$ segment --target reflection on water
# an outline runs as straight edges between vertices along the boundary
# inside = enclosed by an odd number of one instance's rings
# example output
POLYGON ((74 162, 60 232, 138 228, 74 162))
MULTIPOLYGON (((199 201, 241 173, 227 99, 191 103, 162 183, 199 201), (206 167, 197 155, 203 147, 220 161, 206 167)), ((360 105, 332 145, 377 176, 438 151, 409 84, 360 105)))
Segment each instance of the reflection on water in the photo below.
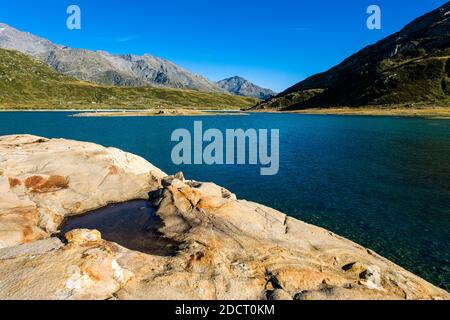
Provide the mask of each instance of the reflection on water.
POLYGON ((95 229, 101 231, 103 239, 117 243, 129 249, 154 255, 165 256, 171 256, 175 255, 179 244, 165 237, 157 230, 162 226, 162 222, 155 214, 154 210, 147 201, 139 200, 119 204, 115 204, 78 216, 69 217, 63 224, 61 230, 61 235, 75 229, 95 229))

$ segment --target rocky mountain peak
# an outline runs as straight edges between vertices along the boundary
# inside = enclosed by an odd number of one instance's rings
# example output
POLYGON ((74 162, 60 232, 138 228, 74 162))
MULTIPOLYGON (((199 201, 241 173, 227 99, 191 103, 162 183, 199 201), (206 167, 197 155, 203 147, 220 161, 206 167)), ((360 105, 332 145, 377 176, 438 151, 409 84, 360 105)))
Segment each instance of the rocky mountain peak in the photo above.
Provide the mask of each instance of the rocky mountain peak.
POLYGON ((277 94, 270 89, 266 89, 256 85, 242 77, 238 76, 234 76, 217 82, 218 86, 231 93, 244 96, 248 96, 257 98, 262 99, 267 99, 277 94))

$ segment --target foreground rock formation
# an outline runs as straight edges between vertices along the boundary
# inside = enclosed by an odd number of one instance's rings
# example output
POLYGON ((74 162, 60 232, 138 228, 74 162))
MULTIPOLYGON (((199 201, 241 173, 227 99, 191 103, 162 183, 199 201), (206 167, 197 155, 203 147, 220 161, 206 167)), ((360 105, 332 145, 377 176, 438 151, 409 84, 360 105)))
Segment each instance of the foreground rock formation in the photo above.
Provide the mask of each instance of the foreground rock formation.
POLYGON ((0 138, 0 248, 11 246, 45 238, 56 232, 63 219, 69 215, 76 215, 114 203, 137 199, 145 199, 150 191, 158 187, 158 179, 165 177, 164 173, 141 158, 113 148, 105 148, 94 144, 55 139, 51 140, 33 136, 8 136, 0 138))
POLYGON ((265 206, 237 199, 232 193, 214 184, 186 181, 181 174, 169 177, 141 158, 113 149, 107 149, 94 144, 63 140, 51 140, 30 136, 0 137, 0 245, 0 299, 299 299, 450 299, 449 294, 369 250, 325 230, 296 220, 265 206), (102 239, 97 230, 75 230, 65 235, 67 244, 53 237, 64 217, 85 212, 110 203, 149 197, 165 225, 161 231, 168 237, 181 243, 179 253, 172 258, 135 252, 102 239))

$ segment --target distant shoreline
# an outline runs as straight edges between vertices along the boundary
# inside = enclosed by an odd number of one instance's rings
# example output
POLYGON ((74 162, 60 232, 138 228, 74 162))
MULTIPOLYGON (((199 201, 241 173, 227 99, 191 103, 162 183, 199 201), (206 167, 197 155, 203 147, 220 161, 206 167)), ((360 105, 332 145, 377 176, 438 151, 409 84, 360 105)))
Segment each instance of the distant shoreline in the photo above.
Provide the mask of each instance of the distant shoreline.
POLYGON ((228 115, 248 115, 248 113, 242 112, 238 110, 233 111, 219 110, 211 110, 177 109, 165 109, 163 110, 149 110, 119 111, 111 111, 89 112, 80 112, 76 114, 72 115, 72 117, 163 117, 186 116, 205 116, 228 115))
POLYGON ((266 110, 252 110, 246 112, 253 113, 265 113, 288 114, 322 115, 331 115, 354 116, 377 116, 400 117, 420 118, 441 119, 450 119, 450 106, 448 107, 418 107, 414 108, 398 107, 380 107, 382 108, 364 107, 351 108, 347 107, 327 108, 313 108, 309 109, 288 111, 266 110))
POLYGON ((145 116, 161 116, 194 115, 211 115, 218 114, 222 115, 227 114, 245 114, 249 113, 238 109, 226 109, 222 110, 208 109, 140 109, 16 109, 10 108, 12 109, 0 109, 0 113, 15 112, 56 112, 77 113, 72 116, 109 116, 107 115, 116 116, 134 116, 138 115, 145 116))
POLYGON ((417 107, 413 108, 399 107, 383 107, 379 108, 367 107, 363 107, 351 108, 347 107, 329 108, 317 108, 289 111, 282 111, 266 109, 266 110, 228 110, 174 109, 147 109, 135 110, 113 109, 0 109, 0 113, 5 112, 70 112, 75 113, 72 117, 115 117, 138 116, 142 117, 151 116, 203 116, 226 115, 246 115, 254 113, 293 114, 318 115, 366 116, 376 116, 422 118, 437 119, 450 119, 450 106, 448 107, 417 107))

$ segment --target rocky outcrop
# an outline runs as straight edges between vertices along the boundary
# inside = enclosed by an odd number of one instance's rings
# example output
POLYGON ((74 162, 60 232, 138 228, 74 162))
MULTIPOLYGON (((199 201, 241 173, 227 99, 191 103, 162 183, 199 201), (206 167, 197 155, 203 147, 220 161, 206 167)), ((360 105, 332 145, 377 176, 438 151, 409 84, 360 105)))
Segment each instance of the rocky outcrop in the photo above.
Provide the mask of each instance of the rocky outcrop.
MULTIPOLYGON (((236 199, 234 194, 214 184, 184 180, 183 174, 167 177, 142 159, 95 145, 63 140, 50 140, 27 136, 0 138, 2 181, 11 177, 20 181, 23 195, 9 187, 1 196, 29 198, 30 204, 44 204, 52 208, 62 208, 61 202, 67 205, 67 214, 75 214, 100 204, 99 197, 105 202, 120 200, 104 183, 130 196, 134 192, 137 199, 150 191, 149 198, 165 225, 159 230, 167 237, 181 243, 178 253, 174 256, 159 256, 132 251, 102 239, 97 230, 75 230, 67 234, 65 245, 53 237, 0 249, 0 299, 297 299, 450 299, 449 294, 371 251, 328 231, 291 218, 280 212, 256 203, 236 199), (64 163, 59 169, 76 165, 80 173, 87 169, 91 175, 97 176, 89 167, 99 169, 104 175, 108 172, 106 164, 113 159, 121 177, 112 185, 107 182, 92 184, 70 172, 56 170, 57 163, 64 163), (70 206, 68 190, 78 190, 94 186, 86 200, 89 204, 81 210, 70 206), (32 186, 38 190, 53 189, 43 193, 27 190, 24 181, 31 174, 45 177, 32 186), (52 174, 68 178, 58 181, 57 187, 47 182, 52 174), (89 150, 77 163, 74 149, 79 151, 89 150), (58 158, 47 155, 58 151, 58 158), (20 154, 22 162, 14 161, 20 154)), ((44 227, 47 215, 39 212, 35 218, 43 234, 35 238, 44 238, 52 232, 44 227)), ((4 222, 0 221, 1 230, 6 230, 4 222)), ((2 232, 0 239, 8 235, 2 232)))
POLYGON ((0 248, 26 243, 47 237, 57 231, 60 224, 69 215, 76 215, 114 203, 137 199, 145 199, 149 191, 158 187, 159 181, 165 174, 140 157, 112 148, 105 148, 94 144, 56 139, 51 140, 34 136, 22 135, 0 137, 0 248))

